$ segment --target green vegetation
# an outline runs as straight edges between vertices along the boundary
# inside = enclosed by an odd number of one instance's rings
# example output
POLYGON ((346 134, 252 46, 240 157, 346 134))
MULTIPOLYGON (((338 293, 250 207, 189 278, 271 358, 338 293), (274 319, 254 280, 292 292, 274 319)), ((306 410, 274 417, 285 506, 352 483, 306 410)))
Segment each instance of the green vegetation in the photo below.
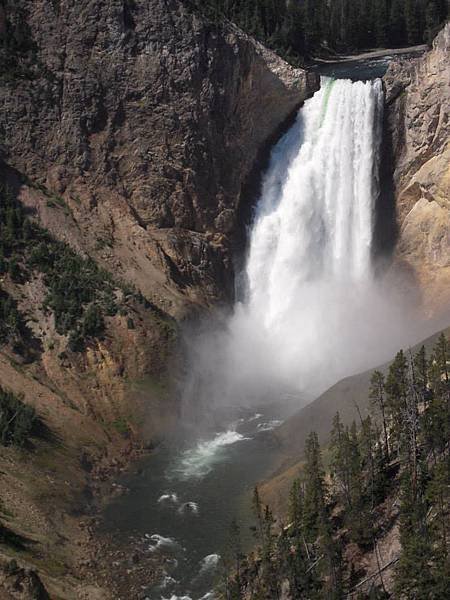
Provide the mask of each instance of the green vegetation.
POLYGON ((286 57, 296 62, 301 62, 302 57, 314 55, 325 49, 340 51, 350 51, 378 47, 411 45, 425 42, 430 42, 447 16, 448 6, 446 0, 338 0, 331 2, 323 0, 242 0, 190 0, 192 4, 200 10, 205 11, 217 22, 224 16, 286 57))
POLYGON ((18 310, 16 301, 9 295, 0 289, 0 344, 3 344, 9 341, 15 345, 20 344, 21 340, 29 336, 29 332, 21 314, 18 310))
POLYGON ((31 437, 41 434, 42 424, 35 411, 31 406, 24 403, 22 397, 16 395, 12 392, 3 388, 0 385, 0 444, 4 446, 12 445, 21 447, 26 445, 31 437))
MULTIPOLYGON (((18 552, 25 551, 30 544, 34 542, 16 533, 12 530, 0 522, 0 545, 7 546, 18 552)), ((8 564, 7 571, 8 572, 14 571, 16 565, 15 561, 11 561, 12 563, 10 567, 8 564)))
MULTIPOLYGON (((1 189, 0 194, 0 273, 8 273, 13 281, 22 282, 28 279, 33 271, 42 272, 48 292, 43 305, 54 314, 56 330, 61 334, 70 335, 69 347, 75 351, 82 350, 87 339, 102 337, 105 327, 104 317, 116 315, 117 307, 115 295, 116 286, 110 274, 99 268, 92 259, 82 257, 73 251, 67 244, 55 240, 48 232, 31 221, 22 206, 7 189, 1 189)), ((6 335, 13 331, 18 334, 23 330, 23 322, 12 300, 4 295, 0 297, 0 340, 5 341, 6 335)))
POLYGON ((113 426, 116 431, 121 435, 124 437, 129 437, 130 433, 130 426, 128 422, 125 418, 121 417, 113 422, 113 426))
POLYGON ((0 254, 11 276, 11 271, 24 279, 29 277, 28 269, 34 269, 44 274, 44 281, 49 290, 44 304, 54 312, 57 331, 62 334, 79 329, 84 336, 99 335, 104 326, 99 311, 101 306, 101 314, 115 314, 116 310, 112 277, 104 271, 98 268, 92 259, 79 256, 68 245, 56 240, 45 230, 30 221, 23 208, 8 191, 3 190, 2 206, 0 208, 0 254))
MULTIPOLYGON (((105 332, 105 318, 115 316, 119 311, 121 316, 127 317, 127 327, 133 329, 136 322, 129 316, 127 301, 132 300, 150 311, 155 324, 170 335, 174 334, 174 326, 165 314, 138 293, 125 284, 116 282, 110 273, 98 267, 93 259, 79 255, 67 244, 57 240, 48 232, 30 219, 24 208, 7 188, 0 188, 0 277, 8 275, 13 282, 22 283, 30 279, 33 273, 41 273, 47 290, 43 308, 54 314, 56 332, 69 337, 69 349, 75 352, 82 351, 89 340, 102 338, 105 332), (119 291, 124 299, 118 302, 119 291)), ((28 331, 13 299, 0 289, 0 344, 5 343, 14 335, 18 339, 23 338, 28 331)), ((57 207, 68 210, 63 199, 38 186, 57 207)))
POLYGON ((355 598, 385 598, 446 600, 450 592, 450 346, 442 334, 429 358, 423 348, 414 356, 399 352, 392 363, 386 377, 377 370, 373 373, 369 395, 373 405, 373 414, 360 419, 359 429, 354 422, 350 427, 344 425, 337 413, 333 421, 329 449, 331 456, 329 471, 325 472, 317 436, 313 431, 306 441, 304 469, 301 478, 294 482, 290 494, 288 524, 275 531, 274 520, 269 508, 263 506, 256 489, 253 500, 258 547, 256 556, 245 556, 235 549, 222 592, 226 600, 280 598, 282 586, 289 589, 289 597, 309 600, 355 598), (401 550, 393 560, 383 563, 377 544, 398 522, 401 550), (366 552, 374 553, 379 569, 366 573, 359 558, 366 552), (394 573, 393 597, 386 591, 383 575, 386 566, 394 573))

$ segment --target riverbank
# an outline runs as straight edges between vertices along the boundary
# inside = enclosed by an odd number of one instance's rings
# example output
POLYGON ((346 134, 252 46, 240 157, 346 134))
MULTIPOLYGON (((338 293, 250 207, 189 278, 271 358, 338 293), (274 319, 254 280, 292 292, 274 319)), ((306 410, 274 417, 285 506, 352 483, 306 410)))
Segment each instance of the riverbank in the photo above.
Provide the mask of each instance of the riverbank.
POLYGON ((109 577, 99 577, 99 573, 107 573, 111 568, 110 557, 114 555, 112 546, 96 533, 94 525, 102 507, 116 496, 127 491, 114 481, 147 452, 135 441, 123 439, 121 443, 117 440, 106 448, 103 456, 95 462, 89 462, 81 449, 58 443, 54 444, 36 441, 32 451, 5 447, 0 454, 0 478, 2 486, 0 501, 0 597, 24 600, 63 598, 70 600, 108 600, 117 597, 109 577), (42 589, 42 596, 36 596, 36 589, 42 589), (22 589, 19 595, 13 590, 22 589))

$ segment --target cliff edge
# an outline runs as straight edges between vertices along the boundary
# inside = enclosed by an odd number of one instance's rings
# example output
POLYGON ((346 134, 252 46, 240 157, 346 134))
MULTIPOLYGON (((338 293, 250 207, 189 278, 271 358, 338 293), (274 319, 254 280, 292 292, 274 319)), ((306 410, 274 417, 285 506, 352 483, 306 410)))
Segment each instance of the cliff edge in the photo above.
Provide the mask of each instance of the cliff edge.
POLYGON ((394 261, 394 268, 397 273, 407 273, 412 280, 417 282, 422 296, 423 307, 428 314, 435 315, 449 307, 450 297, 450 120, 450 24, 447 24, 436 37, 431 50, 419 59, 393 61, 384 77, 388 124, 388 134, 391 138, 394 160, 394 181, 399 235, 394 261))

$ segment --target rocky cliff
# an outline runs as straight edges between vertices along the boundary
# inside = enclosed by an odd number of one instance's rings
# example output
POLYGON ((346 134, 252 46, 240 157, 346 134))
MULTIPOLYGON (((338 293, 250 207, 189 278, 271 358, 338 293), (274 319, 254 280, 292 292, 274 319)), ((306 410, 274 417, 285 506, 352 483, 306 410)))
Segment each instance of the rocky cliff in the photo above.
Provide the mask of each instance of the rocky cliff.
POLYGON ((233 282, 232 250, 242 227, 240 216, 250 201, 252 171, 283 124, 317 85, 317 78, 293 68, 230 24, 214 25, 185 2, 174 0, 1 0, 0 5, 0 183, 8 185, 9 197, 0 189, 0 384, 34 407, 51 434, 48 440, 32 440, 31 448, 0 447, 0 595, 31 598, 40 584, 23 566, 36 568, 52 598, 112 598, 91 581, 92 570, 98 570, 102 552, 92 557, 89 526, 80 527, 80 515, 99 488, 133 456, 141 439, 152 443, 173 424, 178 408, 167 381, 175 350, 176 326, 170 315, 180 317, 192 308, 232 297, 233 282), (82 276, 90 286, 91 299, 84 302, 79 283, 82 276), (86 305, 97 305, 88 322, 86 305), (94 331, 101 324, 101 335, 94 331))
MULTIPOLYGON (((189 299, 203 304, 232 296, 233 284, 231 249, 238 225, 238 208, 249 199, 243 197, 244 187, 258 154, 290 113, 317 87, 317 78, 290 66, 230 24, 215 26, 181 1, 143 0, 81 1, 4 1, 0 21, 4 70, 0 92, 0 130, 3 158, 30 180, 63 197, 69 212, 56 220, 36 197, 31 200, 44 224, 75 247, 89 251, 109 269, 135 283, 145 295, 174 314, 189 299)), ((21 192, 29 200, 26 185, 21 192)))
POLYGON ((434 40, 432 49, 419 59, 393 61, 385 77, 388 133, 391 139, 394 159, 394 181, 399 235, 394 261, 395 273, 406 273, 411 281, 417 283, 420 290, 425 311, 430 314, 437 314, 450 305, 450 121, 449 117, 450 97, 450 24, 447 24, 434 40))

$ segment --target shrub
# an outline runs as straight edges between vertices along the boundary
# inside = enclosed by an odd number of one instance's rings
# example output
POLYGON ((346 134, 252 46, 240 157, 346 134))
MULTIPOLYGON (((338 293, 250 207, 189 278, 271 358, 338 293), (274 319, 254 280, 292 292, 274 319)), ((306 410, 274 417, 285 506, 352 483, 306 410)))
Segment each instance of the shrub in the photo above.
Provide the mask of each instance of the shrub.
POLYGON ((16 340, 24 337, 28 337, 29 332, 20 313, 17 308, 17 303, 13 298, 4 291, 0 290, 0 343, 4 343, 9 340, 16 340))
POLYGON ((3 389, 0 385, 0 444, 4 446, 14 445, 17 446, 24 446, 32 435, 38 431, 40 421, 34 408, 24 403, 22 396, 18 396, 9 390, 3 389))

